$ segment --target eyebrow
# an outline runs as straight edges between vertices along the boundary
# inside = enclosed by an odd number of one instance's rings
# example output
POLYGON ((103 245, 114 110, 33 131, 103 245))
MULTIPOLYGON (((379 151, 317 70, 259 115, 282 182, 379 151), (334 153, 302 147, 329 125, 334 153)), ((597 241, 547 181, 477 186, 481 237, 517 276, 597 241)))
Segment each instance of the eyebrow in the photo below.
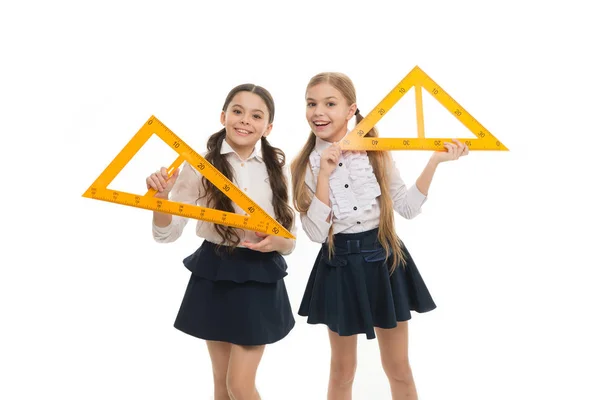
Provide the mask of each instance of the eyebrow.
MULTIPOLYGON (((255 109, 251 111, 255 112, 259 112, 264 114, 264 111, 263 111, 259 109, 255 109)), ((244 109, 244 107, 238 104, 233 104, 232 107, 239 107, 243 109, 244 109)))
MULTIPOLYGON (((332 99, 337 99, 337 97, 333 96, 329 96, 325 98, 325 100, 332 99)), ((311 98, 307 98, 306 100, 308 101, 309 100, 315 101, 315 99, 311 98)))

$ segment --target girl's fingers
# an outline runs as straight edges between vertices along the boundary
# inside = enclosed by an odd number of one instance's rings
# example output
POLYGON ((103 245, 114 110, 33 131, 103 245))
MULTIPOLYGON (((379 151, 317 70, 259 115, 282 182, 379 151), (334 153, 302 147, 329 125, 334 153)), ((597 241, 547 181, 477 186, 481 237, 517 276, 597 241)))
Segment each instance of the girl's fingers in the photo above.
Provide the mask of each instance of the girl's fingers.
POLYGON ((248 248, 249 248, 256 251, 266 252, 271 251, 272 245, 271 246, 272 238, 270 235, 264 234, 257 232, 255 232, 257 236, 262 237, 264 238, 259 242, 255 243, 253 243, 246 240, 241 243, 248 248))
POLYGON ((153 181, 155 190, 162 191, 163 189, 163 187, 161 183, 159 178, 158 178, 157 174, 153 174, 151 177, 152 181, 153 181))
POLYGON ((155 174, 158 176, 159 180, 163 186, 163 188, 166 188, 170 182, 176 180, 178 176, 179 172, 179 168, 175 170, 172 176, 169 176, 168 171, 165 167, 162 167, 160 171, 155 174))
POLYGON ((162 171, 158 171, 153 175, 155 175, 159 182, 162 186, 163 188, 166 187, 166 180, 163 176, 163 175, 162 171))
POLYGON ((262 240, 258 243, 260 247, 259 246, 259 251, 267 252, 272 251, 273 247, 273 240, 274 242, 273 236, 268 236, 262 240))
POLYGON ((179 169, 176 169, 171 176, 167 179, 166 180, 165 186, 168 188, 172 188, 174 185, 178 177, 179 173, 179 169))
POLYGON ((457 155, 457 147, 455 144, 451 143, 447 143, 448 152, 451 157, 451 159, 456 159, 457 155))
POLYGON ((327 150, 328 154, 336 155, 334 156, 339 157, 341 153, 341 148, 338 146, 340 145, 333 145, 327 150))
POLYGON ((167 180, 169 179, 168 170, 164 167, 162 167, 160 171, 160 175, 161 175, 163 179, 167 180))
POLYGON ((259 251, 264 252, 265 250, 266 244, 265 246, 264 240, 262 241, 257 243, 252 246, 252 249, 256 251, 259 251))
POLYGON ((179 173, 179 169, 176 169, 171 177, 169 177, 167 169, 163 166, 161 169, 152 174, 146 178, 147 187, 155 190, 161 192, 168 188, 170 183, 177 179, 179 173))
POLYGON ((167 184, 166 180, 165 180, 159 172, 158 174, 157 172, 156 177, 158 180, 163 191, 166 188, 167 184))
POLYGON ((148 177, 146 180, 147 186, 148 189, 152 189, 158 191, 158 188, 157 188, 155 183, 154 182, 151 178, 152 177, 148 177))

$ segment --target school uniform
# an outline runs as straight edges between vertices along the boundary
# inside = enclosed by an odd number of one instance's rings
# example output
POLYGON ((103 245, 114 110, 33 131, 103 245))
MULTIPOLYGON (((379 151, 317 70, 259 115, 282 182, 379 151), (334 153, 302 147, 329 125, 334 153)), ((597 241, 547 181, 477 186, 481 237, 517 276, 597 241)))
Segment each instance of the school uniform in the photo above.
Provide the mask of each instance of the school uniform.
MULTIPOLYGON (((402 248, 406 264, 399 264, 390 276, 391 257, 385 262, 385 252, 377 237, 380 214, 379 198, 381 191, 366 152, 343 151, 338 165, 329 178, 331 208, 314 196, 322 153, 331 144, 317 137, 315 147, 309 157, 310 170, 306 173, 305 182, 314 197, 306 214, 301 214, 302 227, 311 240, 323 244, 314 263, 298 314, 307 317, 308 324, 324 324, 342 336, 365 333, 368 339, 375 338, 374 327, 391 328, 397 326, 397 322, 410 320, 412 310, 421 313, 435 309, 436 305, 409 252, 402 243, 402 248), (328 249, 328 233, 333 223, 333 236, 334 256, 330 259, 328 249)), ((408 189, 401 178, 398 169, 393 165, 385 171, 389 178, 389 189, 395 211, 405 218, 410 219, 418 215, 427 198, 414 185, 408 189)))
MULTIPOLYGON (((241 345, 262 345, 276 342, 285 337, 295 325, 294 319, 284 280, 287 275, 287 265, 283 257, 291 252, 283 254, 276 252, 263 253, 239 246, 231 254, 226 246, 218 248, 222 241, 211 222, 196 220, 196 235, 205 239, 195 252, 184 258, 183 263, 191 274, 174 326, 185 333, 206 340, 221 341, 241 345)), ((247 160, 242 160, 224 140, 221 150, 231 165, 234 174, 232 181, 269 214, 274 216, 273 197, 265 164, 260 151, 256 148, 247 160)), ((170 200, 206 207, 206 199, 199 199, 204 192, 199 172, 185 161, 170 195, 170 200)), ((164 227, 152 226, 153 237, 158 242, 165 243, 172 242, 180 236, 189 219, 173 215, 171 225, 164 227)), ((241 243, 245 240, 255 243, 261 240, 254 231, 238 230, 241 234, 241 243)), ((235 213, 244 214, 243 210, 234 203, 235 213)))

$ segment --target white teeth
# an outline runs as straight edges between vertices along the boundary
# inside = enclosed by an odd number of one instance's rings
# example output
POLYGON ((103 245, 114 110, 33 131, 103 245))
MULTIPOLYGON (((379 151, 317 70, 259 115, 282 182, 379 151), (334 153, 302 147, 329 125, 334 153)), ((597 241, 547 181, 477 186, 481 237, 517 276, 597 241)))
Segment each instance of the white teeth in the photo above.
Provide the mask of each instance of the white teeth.
POLYGON ((327 122, 315 122, 315 125, 320 126, 326 125, 329 123, 327 122))
POLYGON ((237 129, 237 131, 243 134, 248 134, 251 132, 241 129, 237 129))

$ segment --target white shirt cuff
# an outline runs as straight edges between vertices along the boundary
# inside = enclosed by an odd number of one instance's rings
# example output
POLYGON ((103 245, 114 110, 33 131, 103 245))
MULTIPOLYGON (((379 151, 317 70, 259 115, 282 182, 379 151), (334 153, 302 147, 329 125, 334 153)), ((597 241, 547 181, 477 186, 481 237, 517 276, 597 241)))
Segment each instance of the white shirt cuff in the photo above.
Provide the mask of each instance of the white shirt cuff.
POLYGON ((421 207, 427 200, 427 196, 421 193, 415 184, 408 189, 407 194, 407 202, 410 209, 415 210, 419 210, 421 207))
POLYGON ((320 200, 315 196, 312 201, 307 211, 307 217, 316 224, 321 231, 327 232, 331 225, 331 221, 327 223, 327 219, 328 219, 332 211, 330 207, 326 205, 320 200))
POLYGON ((288 251, 279 253, 283 256, 286 256, 291 254, 295 249, 296 245, 296 240, 292 239, 288 239, 292 241, 292 245, 290 249, 288 251))
POLYGON ((177 233, 177 227, 175 224, 175 215, 173 217, 170 224, 164 227, 160 227, 156 225, 152 220, 152 231, 153 237, 156 241, 161 242, 165 242, 167 243, 172 241, 178 237, 177 233))

